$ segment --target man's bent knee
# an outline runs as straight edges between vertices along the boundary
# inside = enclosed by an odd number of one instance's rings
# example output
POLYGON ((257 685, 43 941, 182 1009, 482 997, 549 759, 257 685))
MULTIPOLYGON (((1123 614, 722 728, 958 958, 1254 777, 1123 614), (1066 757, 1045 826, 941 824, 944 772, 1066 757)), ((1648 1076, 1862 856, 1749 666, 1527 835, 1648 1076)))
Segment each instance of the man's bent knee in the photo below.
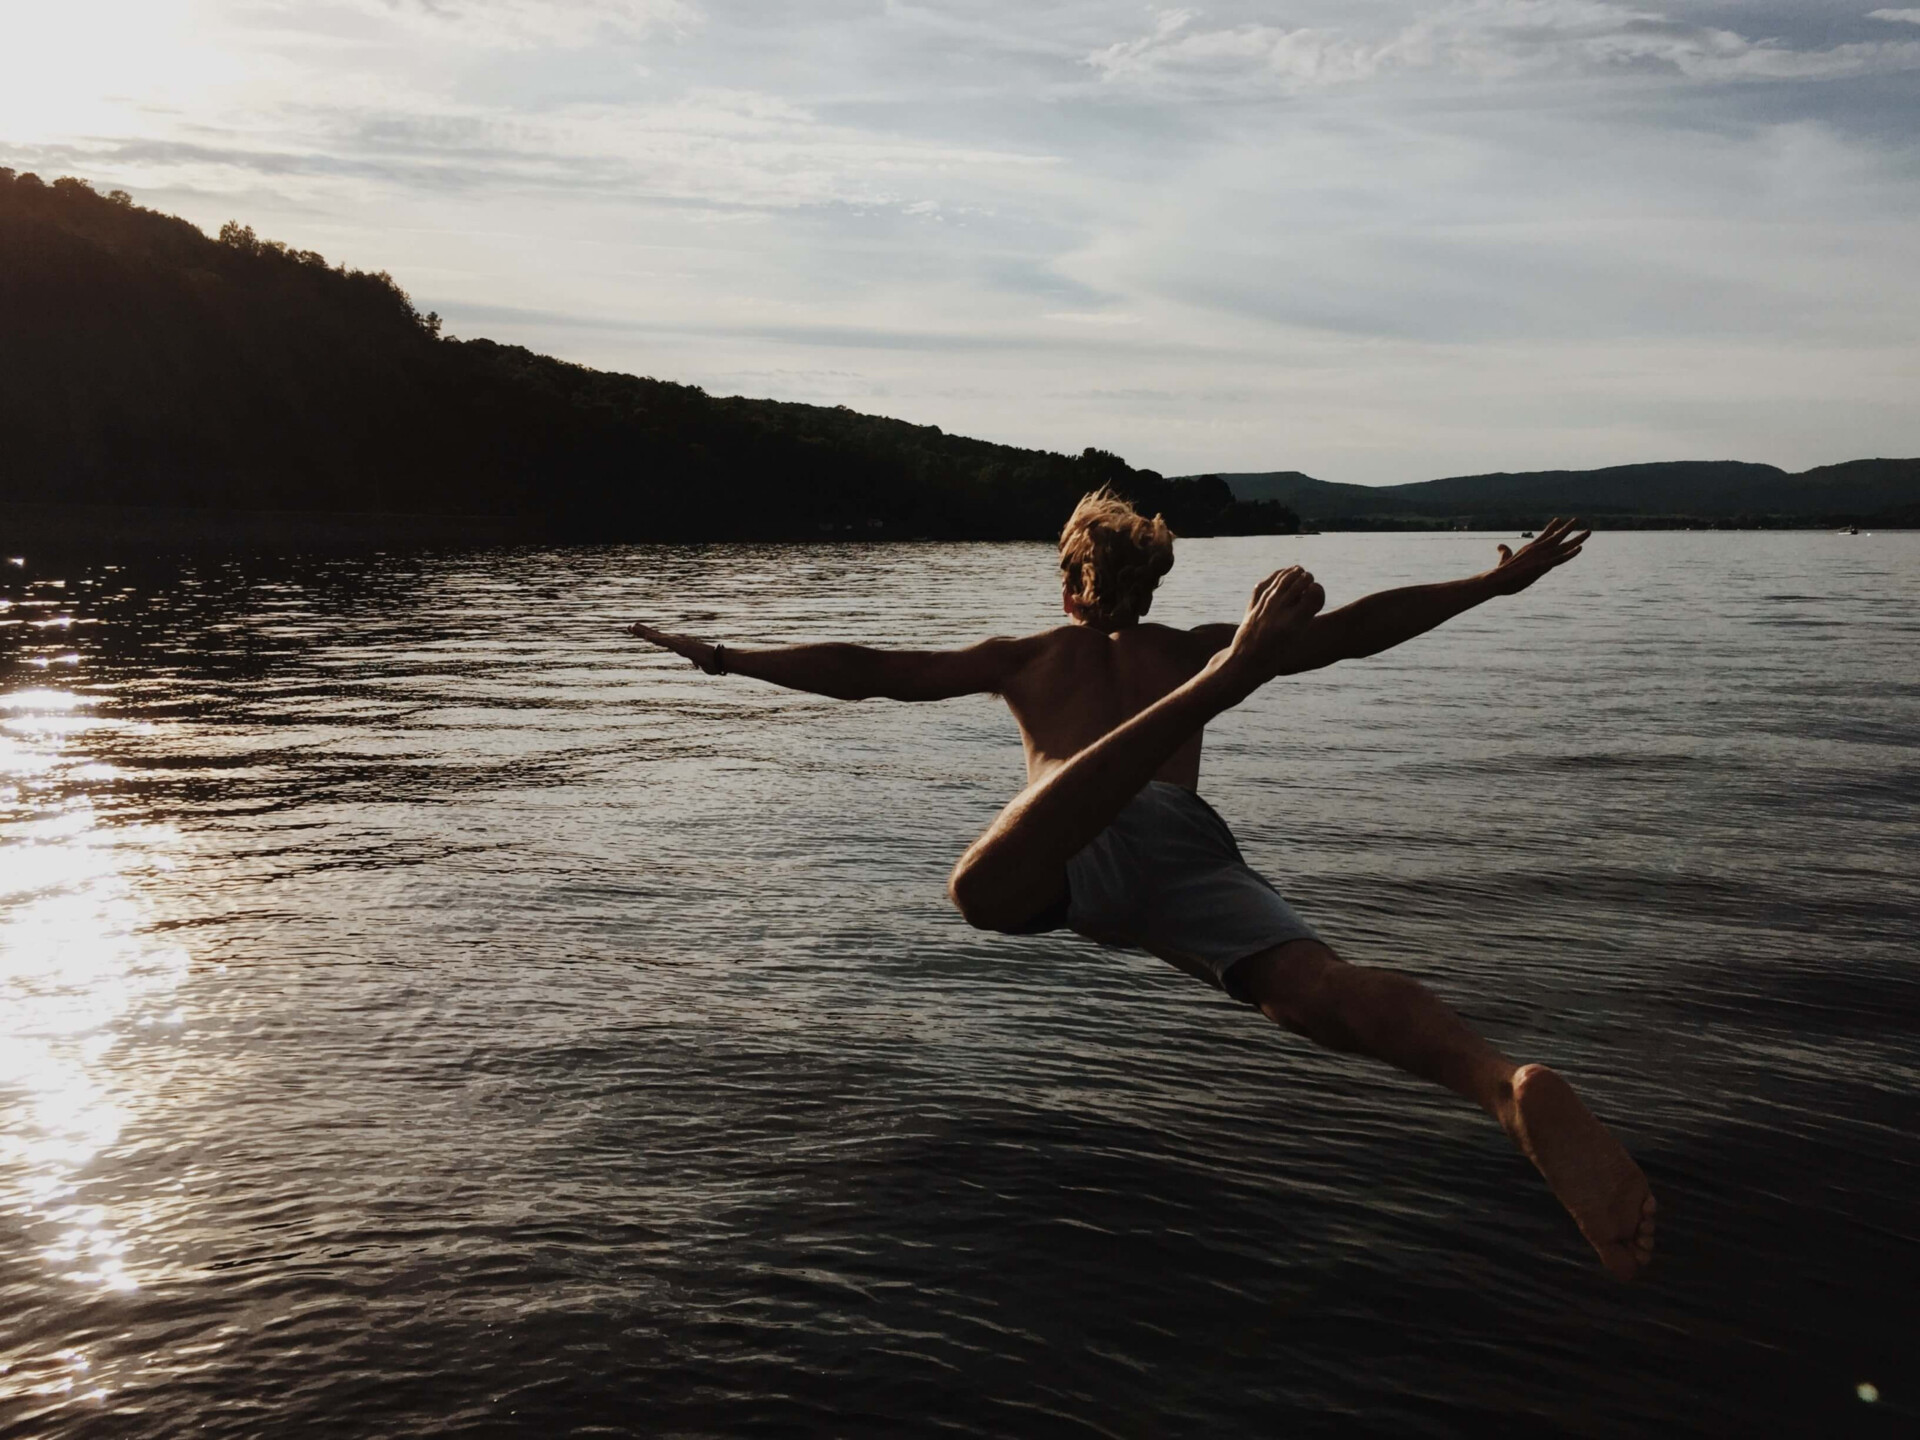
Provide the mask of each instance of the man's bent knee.
POLYGON ((1010 885, 994 877, 986 867, 969 863, 970 857, 963 857, 950 875, 947 888, 949 898, 965 920, 975 928, 1003 933, 1020 933, 1031 928, 1034 921, 1048 908, 1050 901, 1046 895, 1035 893, 1031 884, 1010 885))
POLYGON ((949 881, 947 889, 949 899, 969 925, 979 929, 990 930, 1001 930, 994 908, 985 896, 981 895, 977 887, 956 874, 949 881))
POLYGON ((950 875, 947 888, 949 898, 969 925, 983 930, 1004 931, 1016 922, 1009 919, 1004 899, 978 866, 969 865, 964 856, 950 875))

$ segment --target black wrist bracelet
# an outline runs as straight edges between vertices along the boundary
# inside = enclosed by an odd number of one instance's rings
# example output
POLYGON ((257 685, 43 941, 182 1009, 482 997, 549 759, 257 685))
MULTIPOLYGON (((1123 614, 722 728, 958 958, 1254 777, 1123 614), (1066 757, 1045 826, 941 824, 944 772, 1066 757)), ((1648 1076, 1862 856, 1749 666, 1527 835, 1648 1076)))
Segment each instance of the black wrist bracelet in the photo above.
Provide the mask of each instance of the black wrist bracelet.
POLYGON ((725 648, 724 644, 716 644, 713 648, 713 668, 709 673, 723 676, 730 673, 727 665, 725 648))

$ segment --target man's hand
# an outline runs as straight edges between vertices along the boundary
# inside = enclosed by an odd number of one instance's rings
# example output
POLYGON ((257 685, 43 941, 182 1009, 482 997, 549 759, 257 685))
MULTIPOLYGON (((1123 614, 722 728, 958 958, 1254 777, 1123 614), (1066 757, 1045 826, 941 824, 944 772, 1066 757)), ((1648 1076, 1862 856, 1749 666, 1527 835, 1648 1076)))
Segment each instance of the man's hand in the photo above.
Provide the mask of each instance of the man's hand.
POLYGON ((1556 518, 1532 541, 1516 553, 1503 543, 1498 548, 1501 558, 1497 567, 1485 575, 1494 594, 1508 595, 1519 593, 1550 570, 1569 561, 1579 554, 1591 531, 1572 532, 1577 521, 1556 518))
POLYGON ((628 628, 630 634, 685 657, 697 668, 710 675, 720 673, 715 646, 695 638, 666 632, 638 621, 628 628))
POLYGON ((1255 588, 1243 621, 1236 632, 1227 653, 1230 659, 1244 666, 1261 680, 1269 679, 1283 670, 1289 652, 1299 635, 1324 604, 1324 592, 1307 570, 1290 566, 1269 576, 1255 588))

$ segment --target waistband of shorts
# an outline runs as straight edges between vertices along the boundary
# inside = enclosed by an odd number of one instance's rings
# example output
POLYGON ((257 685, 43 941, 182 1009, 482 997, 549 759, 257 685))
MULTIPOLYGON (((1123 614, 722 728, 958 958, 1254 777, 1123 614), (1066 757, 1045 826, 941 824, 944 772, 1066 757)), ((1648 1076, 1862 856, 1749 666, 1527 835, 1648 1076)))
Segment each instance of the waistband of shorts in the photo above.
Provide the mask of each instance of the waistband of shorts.
POLYGON ((1193 788, 1176 783, 1156 780, 1150 780, 1143 789, 1163 793, 1171 792, 1176 795, 1194 799, 1200 798, 1197 791, 1193 788))

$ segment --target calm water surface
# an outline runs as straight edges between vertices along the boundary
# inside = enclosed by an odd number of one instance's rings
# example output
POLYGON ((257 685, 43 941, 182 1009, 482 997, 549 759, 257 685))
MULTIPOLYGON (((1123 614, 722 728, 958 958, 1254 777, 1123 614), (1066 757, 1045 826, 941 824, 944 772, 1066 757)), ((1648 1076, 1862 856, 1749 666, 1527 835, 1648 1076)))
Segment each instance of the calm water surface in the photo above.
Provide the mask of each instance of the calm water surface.
MULTIPOLYGON (((1515 1056, 1561 1065, 1641 1158, 1662 1201, 1661 1255, 1644 1285, 1615 1287, 1496 1128, 1451 1096, 1368 1063, 1322 1054, 1156 960, 1058 936, 1016 940, 969 932, 941 898, 947 866, 1021 779, 1016 732, 994 701, 844 705, 695 673, 619 633, 636 616, 743 642, 839 638, 938 646, 1054 622, 1052 555, 1040 546, 647 549, 0 563, 0 1436, 1676 1434, 1915 1433, 1912 1297, 1920 1287, 1920 816, 1920 534, 1605 534, 1572 569, 1389 655, 1277 684, 1214 728, 1202 783, 1261 867, 1349 958, 1419 973, 1515 1056)), ((1302 559, 1340 602, 1374 587, 1464 574, 1491 559, 1491 536, 1337 536, 1185 542, 1155 619, 1230 619, 1267 569, 1302 559)))

